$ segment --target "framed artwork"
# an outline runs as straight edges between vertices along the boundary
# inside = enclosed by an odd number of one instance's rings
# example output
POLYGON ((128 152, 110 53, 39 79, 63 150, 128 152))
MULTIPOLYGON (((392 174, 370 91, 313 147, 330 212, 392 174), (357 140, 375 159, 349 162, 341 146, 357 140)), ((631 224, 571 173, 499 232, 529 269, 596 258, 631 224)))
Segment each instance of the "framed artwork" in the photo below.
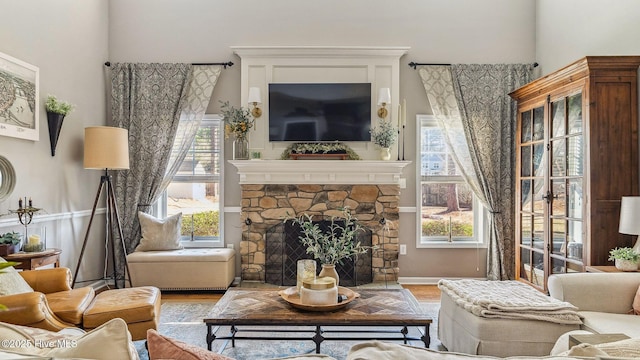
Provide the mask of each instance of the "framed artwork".
POLYGON ((36 141, 39 140, 39 68, 0 52, 0 135, 13 137, 36 141))

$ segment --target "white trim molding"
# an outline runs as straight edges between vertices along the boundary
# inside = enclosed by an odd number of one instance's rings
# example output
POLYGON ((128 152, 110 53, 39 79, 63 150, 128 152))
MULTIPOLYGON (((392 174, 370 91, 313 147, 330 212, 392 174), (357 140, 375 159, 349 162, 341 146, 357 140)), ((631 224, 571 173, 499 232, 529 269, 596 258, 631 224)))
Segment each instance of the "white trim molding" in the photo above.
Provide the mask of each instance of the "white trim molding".
POLYGON ((229 160, 238 170, 240 184, 374 184, 382 184, 399 185, 404 167, 411 163, 410 161, 385 161, 363 160, 239 160, 229 160))
MULTIPOLYGON (((60 213, 46 214, 35 214, 31 223, 31 224, 72 219, 87 217, 91 215, 92 210, 79 210, 81 211, 64 212, 60 213)), ((15 216, 11 216, 4 219, 0 219, 0 228, 10 226, 16 226, 21 225, 16 214, 15 216)), ((95 214, 97 215, 106 213, 106 208, 97 208, 95 214)))
POLYGON ((340 58, 352 58, 363 57, 367 58, 378 57, 383 57, 398 58, 407 53, 411 48, 404 46, 390 47, 347 46, 231 46, 232 51, 242 58, 246 58, 257 57, 262 58, 266 57, 287 58, 310 58, 315 59, 319 57, 340 58))

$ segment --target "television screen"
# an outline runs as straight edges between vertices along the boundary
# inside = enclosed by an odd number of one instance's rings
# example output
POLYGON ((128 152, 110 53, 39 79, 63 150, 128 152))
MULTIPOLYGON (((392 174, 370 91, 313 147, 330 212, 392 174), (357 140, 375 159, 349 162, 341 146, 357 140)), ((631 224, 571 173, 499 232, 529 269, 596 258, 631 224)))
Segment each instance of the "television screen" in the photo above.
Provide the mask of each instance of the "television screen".
POLYGON ((269 87, 269 141, 327 142, 334 141, 370 141, 371 113, 371 83, 271 83, 269 87))

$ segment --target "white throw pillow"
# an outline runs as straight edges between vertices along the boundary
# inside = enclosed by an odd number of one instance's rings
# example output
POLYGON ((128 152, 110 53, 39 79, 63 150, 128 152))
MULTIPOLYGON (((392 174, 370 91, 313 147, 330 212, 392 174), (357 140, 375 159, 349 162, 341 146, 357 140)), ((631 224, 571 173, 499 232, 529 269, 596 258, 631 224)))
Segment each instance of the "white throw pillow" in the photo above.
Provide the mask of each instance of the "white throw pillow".
POLYGON ((120 359, 125 360, 134 360, 139 358, 126 324, 121 318, 115 318, 96 328, 84 334, 75 336, 53 332, 41 329, 15 325, 0 322, 0 338, 4 340, 0 346, 0 351, 5 352, 59 358, 78 358, 102 360, 120 359))
POLYGON ((175 214, 162 220, 139 211, 138 215, 141 228, 141 237, 140 244, 136 247, 135 251, 174 250, 183 248, 180 242, 181 223, 182 219, 182 213, 175 214))
MULTIPOLYGON (((24 293, 35 292, 34 291, 19 273, 12 267, 4 268, 0 273, 0 296, 11 295, 24 293)), ((0 257, 0 262, 5 262, 7 261, 0 257)))

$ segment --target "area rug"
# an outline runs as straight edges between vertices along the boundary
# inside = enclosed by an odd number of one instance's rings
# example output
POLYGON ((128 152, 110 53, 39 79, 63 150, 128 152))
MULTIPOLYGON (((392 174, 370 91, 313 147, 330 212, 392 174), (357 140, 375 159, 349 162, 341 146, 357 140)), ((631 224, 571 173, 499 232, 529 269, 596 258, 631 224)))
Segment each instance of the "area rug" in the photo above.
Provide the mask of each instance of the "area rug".
MULTIPOLYGON (((203 320, 216 302, 198 300, 194 301, 170 300, 163 302, 160 317, 159 331, 162 335, 177 339, 206 349, 206 327, 203 320)), ((212 351, 221 353, 226 356, 239 360, 250 359, 270 359, 296 355, 315 353, 315 344, 312 340, 305 341, 265 340, 236 340, 236 346, 232 347, 230 341, 217 340, 213 342, 212 351)), ((350 347, 360 341, 350 341, 324 341, 321 345, 321 353, 331 356, 339 360, 345 359, 350 347)), ((430 328, 431 341, 430 348, 438 350, 442 349, 437 337, 437 315, 439 308, 439 302, 421 302, 421 307, 435 320, 430 328)), ((148 360, 148 354, 145 348, 145 340, 135 342, 136 348, 142 360, 148 360)), ((418 328, 409 328, 408 336, 419 338, 420 334, 418 328)), ((222 327, 216 332, 220 335, 225 335, 229 333, 228 327, 222 327)), ((326 336, 339 337, 358 336, 358 333, 344 335, 336 334, 330 334, 326 336)), ((410 345, 423 346, 422 341, 411 341, 410 345)), ((254 335, 268 336, 269 334, 262 333, 254 335)), ((359 330, 355 326, 352 330, 359 330)), ((402 341, 391 340, 398 343, 402 341)), ((295 332, 290 336, 296 336, 295 332)), ((303 330, 313 329, 310 327, 303 330)))

